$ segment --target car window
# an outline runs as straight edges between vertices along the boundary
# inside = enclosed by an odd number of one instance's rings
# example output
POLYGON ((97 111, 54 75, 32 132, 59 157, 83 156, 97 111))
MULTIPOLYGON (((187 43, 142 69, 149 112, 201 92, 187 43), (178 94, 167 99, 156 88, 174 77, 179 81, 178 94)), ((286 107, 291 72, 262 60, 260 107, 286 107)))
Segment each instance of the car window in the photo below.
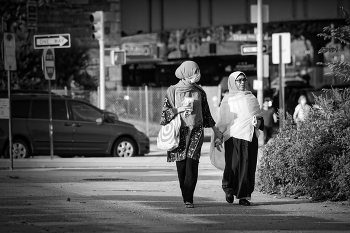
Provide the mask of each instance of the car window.
POLYGON ((28 118, 30 105, 30 100, 28 99, 24 99, 20 100, 14 100, 10 101, 12 102, 11 109, 12 107, 12 117, 15 118, 28 118))
MULTIPOLYGON (((48 100, 33 100, 31 116, 31 118, 38 119, 49 119, 49 104, 48 100)), ((55 120, 67 120, 67 113, 66 104, 64 100, 53 100, 52 103, 52 118, 55 120)))
POLYGON ((87 104, 79 102, 71 101, 71 106, 74 120, 81 121, 96 122, 96 119, 101 118, 102 118, 102 113, 97 110, 91 106, 90 106, 87 104))

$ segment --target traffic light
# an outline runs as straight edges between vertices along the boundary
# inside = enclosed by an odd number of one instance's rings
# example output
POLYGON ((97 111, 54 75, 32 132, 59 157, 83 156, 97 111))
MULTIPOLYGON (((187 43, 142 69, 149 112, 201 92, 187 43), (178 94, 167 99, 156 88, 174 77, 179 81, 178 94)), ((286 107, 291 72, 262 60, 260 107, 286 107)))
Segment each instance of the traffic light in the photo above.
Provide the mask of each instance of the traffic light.
POLYGON ((110 53, 111 61, 112 65, 121 65, 126 64, 126 52, 122 50, 112 50, 110 53))
POLYGON ((94 39, 102 41, 104 40, 104 18, 103 11, 96 11, 90 15, 90 22, 93 24, 92 27, 93 32, 92 37, 94 39))

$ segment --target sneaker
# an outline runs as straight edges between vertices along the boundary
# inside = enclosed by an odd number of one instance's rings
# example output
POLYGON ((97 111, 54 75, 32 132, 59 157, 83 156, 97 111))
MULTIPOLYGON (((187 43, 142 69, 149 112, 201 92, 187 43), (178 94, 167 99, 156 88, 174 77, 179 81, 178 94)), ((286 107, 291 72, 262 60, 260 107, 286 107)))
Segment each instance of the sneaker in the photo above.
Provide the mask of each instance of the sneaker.
POLYGON ((239 205, 250 206, 250 202, 248 200, 244 199, 240 199, 239 201, 239 205))

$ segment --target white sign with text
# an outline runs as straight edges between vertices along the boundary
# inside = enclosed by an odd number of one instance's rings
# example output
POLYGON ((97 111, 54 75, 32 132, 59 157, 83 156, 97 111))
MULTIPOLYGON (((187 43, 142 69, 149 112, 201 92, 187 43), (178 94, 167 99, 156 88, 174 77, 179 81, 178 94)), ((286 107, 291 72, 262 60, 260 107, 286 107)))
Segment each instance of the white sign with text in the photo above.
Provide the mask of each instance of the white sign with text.
POLYGON ((9 119, 9 99, 0 99, 0 119, 9 119))

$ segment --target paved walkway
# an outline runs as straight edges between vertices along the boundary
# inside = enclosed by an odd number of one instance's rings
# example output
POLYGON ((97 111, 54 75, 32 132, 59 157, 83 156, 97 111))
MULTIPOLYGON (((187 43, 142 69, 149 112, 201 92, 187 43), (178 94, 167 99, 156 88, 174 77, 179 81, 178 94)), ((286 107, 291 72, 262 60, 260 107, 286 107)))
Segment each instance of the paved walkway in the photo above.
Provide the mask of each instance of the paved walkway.
POLYGON ((67 159, 55 157, 53 161, 48 157, 33 158, 25 160, 15 160, 15 170, 11 171, 7 169, 9 164, 8 160, 0 159, 0 232, 119 232, 123 233, 128 232, 216 232, 350 232, 350 206, 342 203, 311 203, 308 198, 295 199, 254 192, 252 198, 252 206, 246 207, 238 205, 237 200, 232 204, 226 203, 221 186, 222 172, 216 169, 211 165, 208 154, 210 144, 206 142, 203 146, 203 154, 199 166, 199 178, 195 193, 195 209, 184 208, 178 183, 175 164, 166 162, 165 152, 157 149, 152 143, 151 153, 147 156, 128 158, 71 158, 67 159))

